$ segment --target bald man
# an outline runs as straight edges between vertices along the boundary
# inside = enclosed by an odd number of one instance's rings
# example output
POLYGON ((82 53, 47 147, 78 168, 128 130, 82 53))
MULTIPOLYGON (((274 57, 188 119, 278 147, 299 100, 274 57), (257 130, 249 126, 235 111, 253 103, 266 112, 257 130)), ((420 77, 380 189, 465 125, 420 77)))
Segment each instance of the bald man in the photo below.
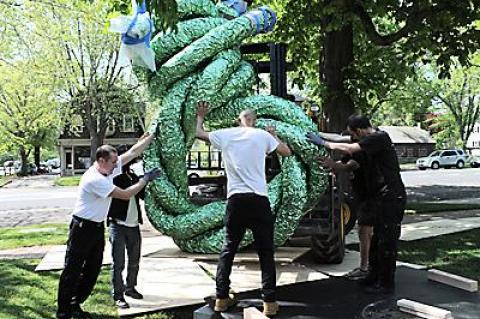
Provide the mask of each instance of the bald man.
POLYGON ((275 151, 282 156, 288 156, 292 154, 290 148, 278 138, 274 127, 267 127, 265 131, 255 127, 257 118, 255 112, 251 110, 244 110, 239 117, 239 126, 210 132, 206 132, 203 127, 203 123, 208 107, 208 102, 199 102, 197 110, 197 124, 196 135, 199 139, 209 142, 216 148, 222 151, 227 179, 227 202, 225 222, 225 238, 223 247, 220 254, 216 276, 216 294, 215 311, 220 312, 225 311, 236 302, 229 296, 231 271, 234 257, 247 228, 252 231, 255 245, 261 266, 262 282, 263 311, 266 316, 274 316, 278 311, 278 305, 276 301, 276 273, 275 269, 273 236, 274 232, 274 219, 267 194, 267 187, 265 171, 265 159, 268 154, 275 151))

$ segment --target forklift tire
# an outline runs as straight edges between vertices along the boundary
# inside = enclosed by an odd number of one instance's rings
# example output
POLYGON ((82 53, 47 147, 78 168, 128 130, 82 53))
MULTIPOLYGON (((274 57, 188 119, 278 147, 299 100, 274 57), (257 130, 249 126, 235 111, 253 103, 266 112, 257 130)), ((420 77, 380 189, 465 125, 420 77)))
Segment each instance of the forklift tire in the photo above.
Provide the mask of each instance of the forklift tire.
POLYGON ((344 233, 345 236, 355 227, 357 219, 357 210, 358 208, 353 201, 341 204, 342 214, 343 217, 344 233))
POLYGON ((342 263, 344 257, 345 251, 345 243, 344 238, 343 225, 340 221, 336 221, 334 226, 334 230, 331 234, 327 235, 317 235, 311 236, 311 247, 315 261, 319 263, 326 264, 338 264, 342 263))

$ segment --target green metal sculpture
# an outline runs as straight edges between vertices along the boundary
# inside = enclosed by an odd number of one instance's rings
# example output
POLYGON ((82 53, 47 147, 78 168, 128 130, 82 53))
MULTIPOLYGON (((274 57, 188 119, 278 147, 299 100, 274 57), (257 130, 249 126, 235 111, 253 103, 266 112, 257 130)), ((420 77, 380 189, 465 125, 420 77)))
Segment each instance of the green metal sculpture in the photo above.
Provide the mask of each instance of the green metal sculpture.
MULTIPOLYGON (((177 245, 184 251, 210 253, 219 251, 224 237, 223 220, 226 202, 220 201, 202 206, 191 203, 189 199, 185 159, 195 139, 196 105, 199 100, 209 101, 211 108, 204 124, 210 130, 234 126, 239 113, 246 108, 256 111, 258 116, 257 126, 263 128, 268 125, 274 125, 279 136, 290 145, 295 155, 282 160, 281 171, 269 184, 269 198, 276 217, 275 230, 275 245, 281 245, 292 235, 299 221, 325 189, 327 181, 326 175, 315 160, 320 154, 318 148, 306 141, 305 133, 317 130, 313 123, 296 104, 273 96, 252 95, 255 76, 253 67, 241 58, 239 47, 244 39, 272 29, 276 18, 270 9, 263 7, 243 14, 223 2, 216 5, 210 0, 177 0, 179 19, 176 30, 155 35, 151 42, 155 55, 157 71, 147 75, 150 100, 155 112, 149 131, 157 136, 145 154, 145 168, 160 167, 165 173, 148 187, 145 203, 147 214, 154 227, 164 234, 172 237, 177 245)), ((245 247, 254 241, 251 233, 247 233, 240 247, 245 247)))

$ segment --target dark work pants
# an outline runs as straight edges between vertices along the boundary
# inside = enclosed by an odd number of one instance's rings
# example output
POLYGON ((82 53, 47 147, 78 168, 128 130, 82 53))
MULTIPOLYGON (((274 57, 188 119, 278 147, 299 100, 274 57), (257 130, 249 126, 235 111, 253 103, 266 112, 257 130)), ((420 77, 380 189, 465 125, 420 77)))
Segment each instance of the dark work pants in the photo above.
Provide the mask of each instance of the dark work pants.
POLYGON ((58 309, 57 313, 71 313, 71 304, 80 304, 84 302, 91 293, 94 287, 101 268, 105 241, 104 238, 104 227, 103 223, 97 223, 80 219, 74 216, 71 221, 66 253, 64 269, 60 277, 58 293, 58 309))
POLYGON ((109 240, 112 246, 112 259, 113 257, 112 272, 113 300, 123 299, 125 289, 130 289, 136 287, 139 268, 139 264, 141 248, 141 238, 139 226, 133 227, 129 227, 117 224, 113 222, 109 224, 109 240), (126 288, 123 280, 122 273, 125 267, 125 250, 128 256, 128 261, 126 281, 126 288))
POLYGON ((396 198, 389 200, 381 199, 379 203, 379 211, 373 229, 373 234, 369 254, 369 258, 370 272, 369 277, 382 286, 388 288, 393 288, 395 284, 396 261, 398 252, 398 242, 401 232, 401 223, 405 208, 405 199, 401 198, 396 198))
POLYGON ((225 228, 226 232, 225 239, 217 267, 216 280, 216 290, 217 298, 224 298, 228 297, 230 286, 230 278, 234 257, 247 229, 251 230, 253 234, 255 247, 260 261, 262 281, 262 296, 264 301, 268 302, 272 302, 276 300, 275 292, 276 290, 276 275, 274 259, 273 231, 274 229, 274 218, 272 214, 269 201, 267 197, 257 195, 253 193, 245 194, 233 194, 228 200, 225 219, 225 228))

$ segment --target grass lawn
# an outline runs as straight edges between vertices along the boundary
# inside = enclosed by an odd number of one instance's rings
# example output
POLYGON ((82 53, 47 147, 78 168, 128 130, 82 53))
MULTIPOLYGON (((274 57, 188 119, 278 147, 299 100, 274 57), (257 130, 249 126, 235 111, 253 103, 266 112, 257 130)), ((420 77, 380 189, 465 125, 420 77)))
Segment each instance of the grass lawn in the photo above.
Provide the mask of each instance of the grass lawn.
MULTIPOLYGON (((0 260, 0 276, 1 280, 0 291, 0 319, 44 319, 55 318, 57 289, 60 272, 56 271, 38 273, 34 271, 35 266, 38 264, 39 260, 0 260)), ((100 275, 92 295, 84 304, 84 310, 88 311, 100 318, 109 319, 114 318, 118 318, 117 310, 110 296, 110 267, 104 267, 100 275)), ((168 318, 164 312, 135 318, 154 319, 164 319, 168 318)))
POLYGON ((69 176, 56 178, 54 182, 56 186, 78 186, 78 185, 80 181, 81 175, 77 175, 79 176, 69 176))
POLYGON ((47 245, 65 244, 67 239, 68 231, 68 224, 42 224, 38 225, 15 227, 10 227, 0 228, 0 249, 8 249, 21 247, 25 247, 47 245))
POLYGON ((398 259, 405 262, 427 265, 429 267, 438 269, 476 280, 480 280, 480 273, 479 269, 480 261, 480 229, 474 229, 468 231, 413 241, 401 241, 399 247, 399 255, 398 259))
POLYGON ((16 177, 13 176, 0 176, 0 188, 9 183, 9 182, 16 177))
POLYGON ((447 203, 425 202, 407 202, 406 210, 415 211, 415 213, 429 213, 450 211, 469 210, 480 209, 480 204, 470 203, 447 203))

